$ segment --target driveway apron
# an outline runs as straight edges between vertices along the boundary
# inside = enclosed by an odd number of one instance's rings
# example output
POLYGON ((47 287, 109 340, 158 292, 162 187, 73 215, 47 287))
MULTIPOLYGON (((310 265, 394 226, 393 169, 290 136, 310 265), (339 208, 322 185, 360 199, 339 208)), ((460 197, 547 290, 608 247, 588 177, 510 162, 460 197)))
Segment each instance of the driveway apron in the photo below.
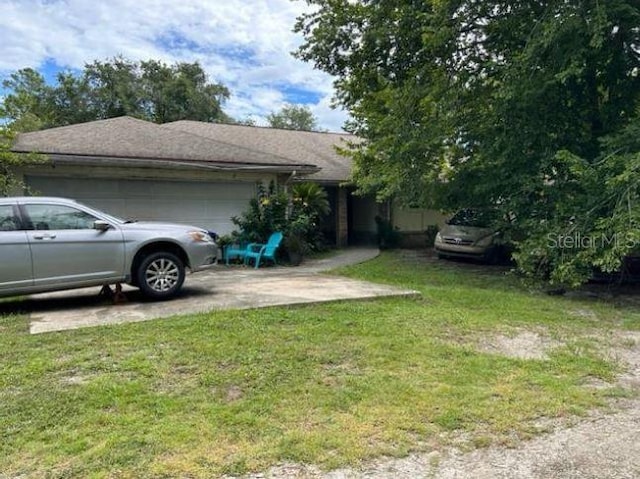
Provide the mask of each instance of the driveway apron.
POLYGON ((188 276, 181 294, 173 300, 161 302, 151 302, 144 299, 137 289, 123 286, 128 301, 116 304, 110 299, 98 295, 99 288, 92 288, 34 295, 20 301, 1 303, 0 308, 1 313, 25 313, 30 315, 30 330, 32 334, 67 330, 95 326, 144 321, 177 315, 192 314, 229 309, 244 309, 390 296, 414 296, 417 292, 323 273, 338 266, 358 263, 372 259, 380 253, 375 248, 349 248, 325 259, 311 260, 298 267, 279 266, 256 269, 250 267, 218 265, 207 271, 188 276))

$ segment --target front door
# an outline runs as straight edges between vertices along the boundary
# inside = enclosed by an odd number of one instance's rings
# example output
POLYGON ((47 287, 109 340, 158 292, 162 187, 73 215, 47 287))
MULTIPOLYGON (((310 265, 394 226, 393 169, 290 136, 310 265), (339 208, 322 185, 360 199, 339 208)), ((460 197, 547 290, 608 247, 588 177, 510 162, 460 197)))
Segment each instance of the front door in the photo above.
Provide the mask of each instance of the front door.
POLYGON ((34 283, 36 287, 52 285, 59 286, 71 286, 98 280, 113 281, 122 280, 124 276, 124 245, 122 232, 115 225, 104 232, 94 229, 94 222, 98 219, 91 214, 80 209, 65 205, 43 204, 28 204, 22 206, 28 217, 32 229, 27 232, 32 254, 34 283))
POLYGON ((19 221, 15 214, 13 205, 0 205, 0 293, 10 294, 9 292, 14 290, 18 293, 21 288, 27 288, 33 284, 32 266, 30 250, 26 232, 21 230, 19 221))

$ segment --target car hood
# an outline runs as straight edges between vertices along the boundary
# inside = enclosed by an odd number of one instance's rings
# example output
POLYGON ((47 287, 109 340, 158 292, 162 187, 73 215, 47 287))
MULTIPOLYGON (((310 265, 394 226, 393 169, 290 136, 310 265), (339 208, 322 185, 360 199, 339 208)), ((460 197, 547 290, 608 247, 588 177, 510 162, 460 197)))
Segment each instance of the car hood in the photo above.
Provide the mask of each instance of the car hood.
POLYGON ((178 232, 199 231, 206 231, 204 228, 188 225, 173 223, 156 222, 146 221, 141 221, 139 222, 133 222, 121 224, 120 227, 124 230, 130 231, 137 230, 143 230, 166 231, 178 232))
POLYGON ((496 231, 490 228, 472 227, 468 226, 450 225, 445 225, 440 231, 440 235, 446 237, 451 237, 474 241, 474 242, 492 234, 496 231))

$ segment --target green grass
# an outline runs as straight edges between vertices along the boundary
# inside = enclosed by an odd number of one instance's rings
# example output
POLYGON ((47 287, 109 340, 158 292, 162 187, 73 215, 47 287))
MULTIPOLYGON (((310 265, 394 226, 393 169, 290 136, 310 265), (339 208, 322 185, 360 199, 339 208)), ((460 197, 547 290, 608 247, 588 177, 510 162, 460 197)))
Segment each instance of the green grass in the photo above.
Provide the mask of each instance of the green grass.
POLYGON ((606 405, 608 398, 629 394, 612 384, 610 389, 588 388, 585 383, 591 378, 612 382, 619 366, 604 359, 599 338, 621 328, 638 329, 640 312, 606 303, 550 297, 526 291, 512 278, 490 268, 486 274, 454 264, 422 264, 398 254, 386 254, 371 262, 341 270, 340 274, 420 290, 422 298, 397 298, 286 308, 220 312, 124 325, 30 336, 25 316, 0 317, 0 477, 207 477, 261 470, 282 461, 313 463, 326 468, 352 464, 381 455, 399 456, 415 451, 441 447, 464 433, 470 447, 513 441, 537 433, 536 421, 546 418, 569 418, 606 405), (523 330, 534 331, 563 342, 544 360, 528 360, 481 352, 482 343, 496 334, 513 335, 523 330), (572 312, 590 310, 587 317, 572 312))

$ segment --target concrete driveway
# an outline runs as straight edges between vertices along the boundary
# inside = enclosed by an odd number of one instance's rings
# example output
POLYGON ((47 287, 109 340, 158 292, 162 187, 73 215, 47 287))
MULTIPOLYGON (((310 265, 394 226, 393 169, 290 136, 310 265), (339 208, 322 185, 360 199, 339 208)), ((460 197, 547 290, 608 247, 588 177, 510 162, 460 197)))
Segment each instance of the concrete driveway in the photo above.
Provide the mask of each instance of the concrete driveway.
POLYGON ((90 288, 61 292, 33 295, 21 301, 0 303, 0 313, 25 313, 30 315, 30 330, 31 334, 66 330, 92 326, 144 321, 180 314, 188 314, 227 309, 246 309, 275 306, 388 296, 416 295, 415 291, 323 274, 322 272, 338 266, 362 262, 373 258, 379 254, 378 249, 364 248, 345 249, 331 258, 309 261, 298 267, 279 266, 256 269, 239 266, 216 266, 210 270, 193 275, 188 275, 181 294, 173 300, 162 302, 150 302, 145 300, 136 288, 124 287, 128 301, 119 305, 98 295, 99 288, 90 288))

